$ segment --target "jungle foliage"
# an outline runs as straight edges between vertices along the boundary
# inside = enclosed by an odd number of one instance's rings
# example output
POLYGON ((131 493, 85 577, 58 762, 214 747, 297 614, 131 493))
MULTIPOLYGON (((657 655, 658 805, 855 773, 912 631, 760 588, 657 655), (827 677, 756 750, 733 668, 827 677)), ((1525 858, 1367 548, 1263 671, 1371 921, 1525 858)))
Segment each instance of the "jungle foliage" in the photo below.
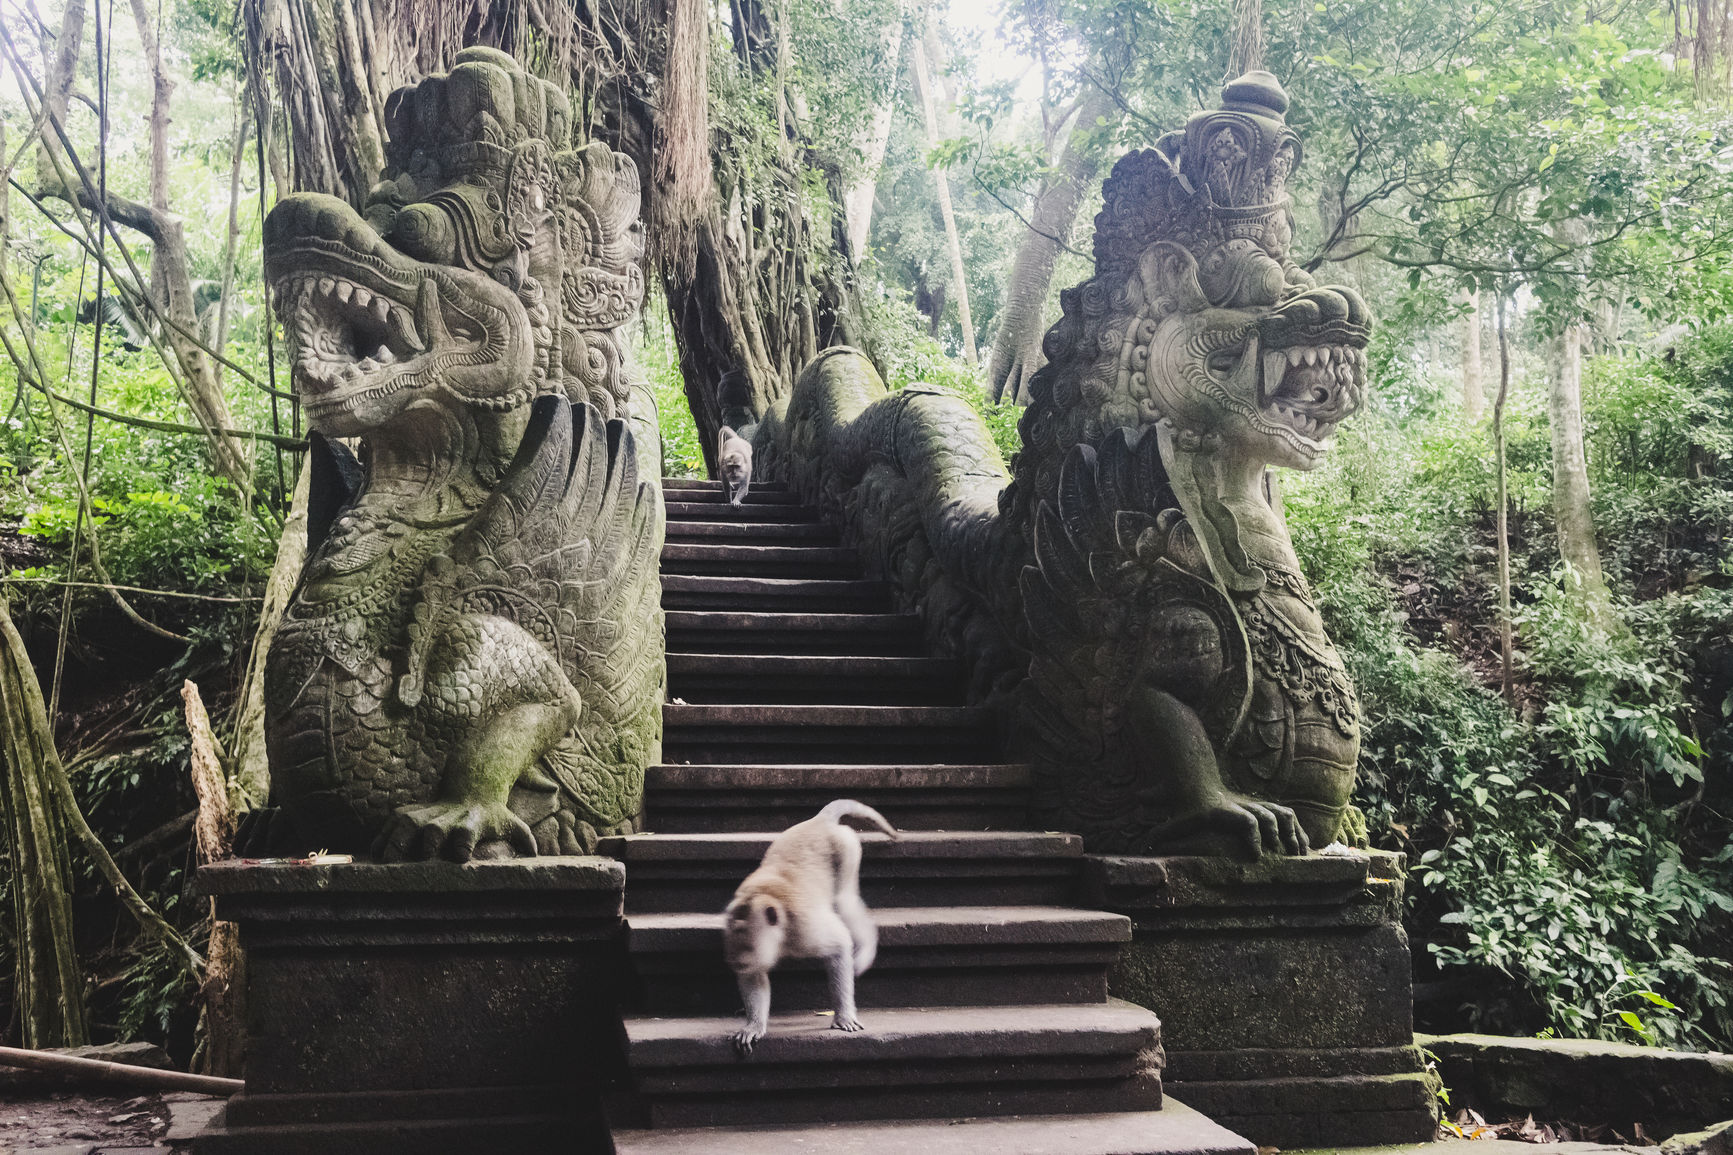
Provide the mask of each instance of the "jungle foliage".
MULTIPOLYGON (((1284 482, 1289 523, 1365 707, 1360 799, 1375 844, 1407 852, 1421 1026, 1580 1035, 1733 1050, 1733 167, 1726 4, 1597 7, 1559 0, 1266 0, 1263 61, 1287 86, 1307 154, 1295 188, 1296 252, 1322 279, 1353 282, 1376 312, 1372 407, 1348 425, 1325 468, 1284 482), (1554 466, 1560 334, 1583 335, 1580 426, 1605 603, 1562 560, 1554 466), (1513 651, 1501 654, 1501 536, 1506 539, 1513 651), (1509 393, 1493 424, 1503 311, 1509 393), (1484 365, 1481 409, 1466 396, 1469 361, 1484 365)), ((232 753, 254 632, 296 479, 301 432, 260 279, 259 219, 276 194, 319 177, 351 195, 367 165, 334 119, 315 150, 303 139, 309 99, 258 47, 332 3, 165 1, 141 21, 83 10, 76 24, 30 0, 4 0, 0 333, 0 592, 34 663, 77 803, 142 895, 200 949, 205 911, 190 895, 188 743, 177 692, 197 680, 232 753), (148 205, 158 190, 184 226, 195 335, 233 363, 217 377, 229 428, 267 435, 236 449, 189 387, 187 334, 175 345, 149 302, 158 241, 52 189, 36 138, 65 27, 82 38, 62 121, 79 162, 116 194, 148 205), (161 156, 144 126, 159 94, 139 28, 152 22, 174 88, 161 156)), ((1073 220, 1059 229, 1038 316, 1055 319, 1057 290, 1085 278, 1099 175, 1123 149, 1149 145, 1216 95, 1242 6, 1223 0, 1011 0, 995 11, 891 4, 704 5, 711 191, 692 269, 663 247, 638 349, 663 411, 667 473, 703 474, 717 365, 748 360, 761 398, 787 391, 804 352, 843 337, 868 347, 894 387, 934 380, 978 400, 1007 455, 1016 449, 1016 405, 989 400, 987 367, 965 363, 958 297, 967 295, 975 343, 989 350, 1032 263, 1019 261, 1041 198, 1065 175, 1096 167, 1073 220), (917 41, 934 71, 941 142, 932 148, 910 70, 917 41), (934 169, 947 170, 966 285, 956 285, 934 169), (705 319, 749 317, 757 331, 722 333, 705 319)), ((376 71, 385 80, 438 64, 466 38, 503 45, 573 87, 586 130, 649 163, 673 4, 457 5, 438 23, 404 0, 374 7, 404 38, 376 71)), ((195 975, 163 940, 135 933, 82 849, 72 846, 73 908, 93 1035, 193 1042, 195 975)))

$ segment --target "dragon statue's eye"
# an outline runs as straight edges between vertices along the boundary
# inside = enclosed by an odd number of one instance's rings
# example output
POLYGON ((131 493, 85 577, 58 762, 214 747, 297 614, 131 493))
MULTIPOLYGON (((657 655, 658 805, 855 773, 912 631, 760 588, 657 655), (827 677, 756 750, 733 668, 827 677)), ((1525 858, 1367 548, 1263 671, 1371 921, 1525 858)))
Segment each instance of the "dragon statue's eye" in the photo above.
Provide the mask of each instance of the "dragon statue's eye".
POLYGON ((428 204, 414 204, 402 209, 395 217, 388 240, 401 251, 417 259, 438 263, 451 263, 455 261, 456 234, 448 215, 437 206, 428 204))
POLYGON ((1241 349, 1230 348, 1215 351, 1208 356, 1206 363, 1209 370, 1213 373, 1221 375, 1231 374, 1237 366, 1242 354, 1241 349))

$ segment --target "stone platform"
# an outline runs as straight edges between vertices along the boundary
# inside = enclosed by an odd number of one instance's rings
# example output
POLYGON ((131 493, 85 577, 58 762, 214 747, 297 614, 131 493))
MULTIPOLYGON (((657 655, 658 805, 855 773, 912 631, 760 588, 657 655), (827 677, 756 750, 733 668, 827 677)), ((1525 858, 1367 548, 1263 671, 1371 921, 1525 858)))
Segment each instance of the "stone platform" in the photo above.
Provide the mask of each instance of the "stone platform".
POLYGON ((196 1141, 198 1155, 434 1155, 496 1151, 589 1153, 609 1150, 600 1088, 620 1065, 617 1007, 625 871, 617 861, 596 857, 548 857, 516 862, 308 865, 230 861, 202 868, 197 884, 217 899, 217 918, 237 922, 246 959, 246 1085, 196 1141))
POLYGON ((1437 1084, 1413 1043, 1409 950, 1400 921, 1403 860, 1399 855, 1375 852, 1243 862, 1217 858, 1093 856, 1086 871, 1085 901, 1132 917, 1135 936, 1109 976, 1114 995, 1153 1009, 1162 1020, 1167 1059, 1164 1084, 1174 1096, 1257 1144, 1284 1148, 1346 1146, 1426 1141, 1435 1133, 1437 1084))

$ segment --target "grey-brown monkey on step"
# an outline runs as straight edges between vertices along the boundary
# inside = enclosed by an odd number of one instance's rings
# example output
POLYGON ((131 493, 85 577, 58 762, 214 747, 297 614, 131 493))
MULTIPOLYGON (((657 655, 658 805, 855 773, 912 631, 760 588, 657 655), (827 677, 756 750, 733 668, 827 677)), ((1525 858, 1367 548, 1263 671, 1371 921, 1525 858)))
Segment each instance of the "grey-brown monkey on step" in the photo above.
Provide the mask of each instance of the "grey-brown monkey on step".
POLYGON ((829 803, 817 816, 788 828, 771 843, 759 867, 742 882, 724 913, 724 950, 727 963, 736 974, 748 1019, 734 1038, 735 1049, 744 1057, 767 1032, 771 998, 769 973, 784 957, 817 958, 825 963, 834 1013, 833 1028, 851 1032, 864 1029, 855 1014, 854 979, 871 967, 877 948, 877 929, 859 894, 860 841, 854 829, 840 824, 843 817, 864 820, 895 839, 897 830, 873 809, 850 799, 829 803))
POLYGON ((720 429, 718 437, 718 468, 730 506, 736 509, 741 508, 751 485, 753 465, 753 448, 751 440, 724 424, 720 429))

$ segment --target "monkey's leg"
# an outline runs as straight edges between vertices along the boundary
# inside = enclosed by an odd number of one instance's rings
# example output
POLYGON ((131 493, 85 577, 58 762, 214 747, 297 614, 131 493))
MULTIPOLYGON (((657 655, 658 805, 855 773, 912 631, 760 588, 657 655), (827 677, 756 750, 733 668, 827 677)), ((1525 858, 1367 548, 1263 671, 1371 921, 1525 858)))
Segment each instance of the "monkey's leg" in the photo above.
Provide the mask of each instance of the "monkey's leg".
POLYGON ((839 893, 836 899, 837 912, 847 928, 853 945, 852 955, 853 973, 858 976, 868 970, 875 959, 878 937, 875 923, 857 891, 851 890, 846 893, 839 893))
POLYGON ((855 975, 852 952, 846 949, 826 957, 825 961, 834 1011, 833 1028, 849 1032, 864 1030, 863 1024, 857 1019, 854 993, 855 975))
POLYGON ((877 938, 876 926, 860 897, 859 886, 859 871, 862 853, 859 837, 851 830, 840 826, 832 831, 831 837, 836 873, 833 906, 851 945, 853 971, 855 975, 863 974, 872 964, 876 956, 877 938))
POLYGON ((738 1053, 743 1057, 750 1055, 755 1044, 767 1033, 771 999, 770 979, 768 972, 745 972, 738 975, 738 982, 747 1017, 747 1024, 733 1036, 733 1043, 738 1053))

